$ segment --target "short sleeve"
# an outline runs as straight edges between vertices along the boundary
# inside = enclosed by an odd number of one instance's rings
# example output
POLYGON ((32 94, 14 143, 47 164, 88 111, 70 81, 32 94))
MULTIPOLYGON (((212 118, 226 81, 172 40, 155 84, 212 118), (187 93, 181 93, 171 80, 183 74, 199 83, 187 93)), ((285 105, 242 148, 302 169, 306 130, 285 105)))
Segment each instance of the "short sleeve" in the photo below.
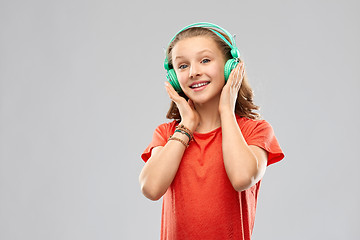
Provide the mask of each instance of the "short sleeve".
POLYGON ((146 163, 149 158, 150 158, 152 149, 155 147, 160 146, 164 146, 166 143, 170 135, 170 128, 172 124, 170 123, 165 123, 160 125, 155 129, 155 130, 153 134, 152 140, 142 154, 141 157, 146 163))
POLYGON ((260 121, 256 121, 256 124, 252 130, 248 135, 246 139, 248 145, 255 145, 262 148, 268 152, 268 159, 267 166, 268 166, 281 160, 285 157, 276 138, 272 127, 269 123, 264 120, 258 120, 260 121))

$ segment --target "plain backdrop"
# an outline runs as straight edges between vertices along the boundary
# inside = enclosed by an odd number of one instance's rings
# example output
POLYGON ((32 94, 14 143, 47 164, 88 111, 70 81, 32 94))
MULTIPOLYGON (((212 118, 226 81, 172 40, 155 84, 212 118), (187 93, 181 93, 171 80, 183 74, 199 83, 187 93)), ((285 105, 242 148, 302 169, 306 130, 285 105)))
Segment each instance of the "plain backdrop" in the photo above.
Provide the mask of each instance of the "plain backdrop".
POLYGON ((255 103, 261 106, 260 114, 272 125, 285 155, 285 160, 268 167, 261 187, 253 236, 253 240, 360 239, 360 179, 359 175, 360 71, 360 27, 359 2, 355 0, 249 1, 152 1, 78 0, 50 1, 0 0, 0 240, 66 240, 159 239, 162 199, 153 203, 141 194, 138 176, 144 164, 139 156, 150 142, 155 127, 167 121, 165 117, 170 102, 165 90, 164 49, 175 33, 188 24, 203 21, 216 23, 234 34, 248 73, 250 83, 255 93, 255 103))

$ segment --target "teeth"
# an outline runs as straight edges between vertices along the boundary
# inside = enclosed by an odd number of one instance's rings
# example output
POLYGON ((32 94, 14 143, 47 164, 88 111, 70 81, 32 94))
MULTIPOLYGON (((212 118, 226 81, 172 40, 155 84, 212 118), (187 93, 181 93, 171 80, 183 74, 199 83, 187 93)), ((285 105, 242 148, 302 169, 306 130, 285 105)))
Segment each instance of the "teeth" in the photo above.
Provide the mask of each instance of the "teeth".
POLYGON ((204 83, 195 84, 190 87, 195 88, 203 86, 208 84, 208 82, 204 82, 204 83))

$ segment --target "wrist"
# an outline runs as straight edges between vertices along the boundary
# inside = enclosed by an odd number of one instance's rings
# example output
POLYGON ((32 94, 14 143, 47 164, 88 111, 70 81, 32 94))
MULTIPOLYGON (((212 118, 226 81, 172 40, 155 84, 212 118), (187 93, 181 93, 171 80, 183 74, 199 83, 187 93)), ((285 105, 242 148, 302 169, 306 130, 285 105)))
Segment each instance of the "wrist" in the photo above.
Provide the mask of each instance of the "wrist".
POLYGON ((173 140, 179 141, 180 142, 186 147, 188 147, 190 142, 189 138, 183 134, 178 132, 174 132, 174 134, 169 137, 168 141, 173 140))
POLYGON ((225 109, 223 109, 219 110, 220 116, 221 118, 226 117, 235 117, 235 113, 234 110, 233 110, 229 108, 225 109))
POLYGON ((195 126, 195 124, 193 122, 189 121, 181 121, 179 124, 179 126, 182 125, 186 128, 190 130, 189 131, 191 132, 191 134, 195 131, 197 126, 195 126))

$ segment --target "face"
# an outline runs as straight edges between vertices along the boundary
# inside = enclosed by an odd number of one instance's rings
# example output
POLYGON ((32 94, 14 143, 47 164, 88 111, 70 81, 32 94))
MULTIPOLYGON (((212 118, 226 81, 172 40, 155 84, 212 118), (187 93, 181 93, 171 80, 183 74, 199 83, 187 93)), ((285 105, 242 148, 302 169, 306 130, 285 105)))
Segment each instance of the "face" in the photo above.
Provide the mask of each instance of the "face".
POLYGON ((225 58, 213 39, 209 37, 202 36, 200 37, 193 37, 184 39, 177 42, 172 51, 173 66, 177 76, 180 85, 185 94, 196 103, 202 104, 216 97, 220 97, 222 89, 225 83, 224 72, 225 58))

